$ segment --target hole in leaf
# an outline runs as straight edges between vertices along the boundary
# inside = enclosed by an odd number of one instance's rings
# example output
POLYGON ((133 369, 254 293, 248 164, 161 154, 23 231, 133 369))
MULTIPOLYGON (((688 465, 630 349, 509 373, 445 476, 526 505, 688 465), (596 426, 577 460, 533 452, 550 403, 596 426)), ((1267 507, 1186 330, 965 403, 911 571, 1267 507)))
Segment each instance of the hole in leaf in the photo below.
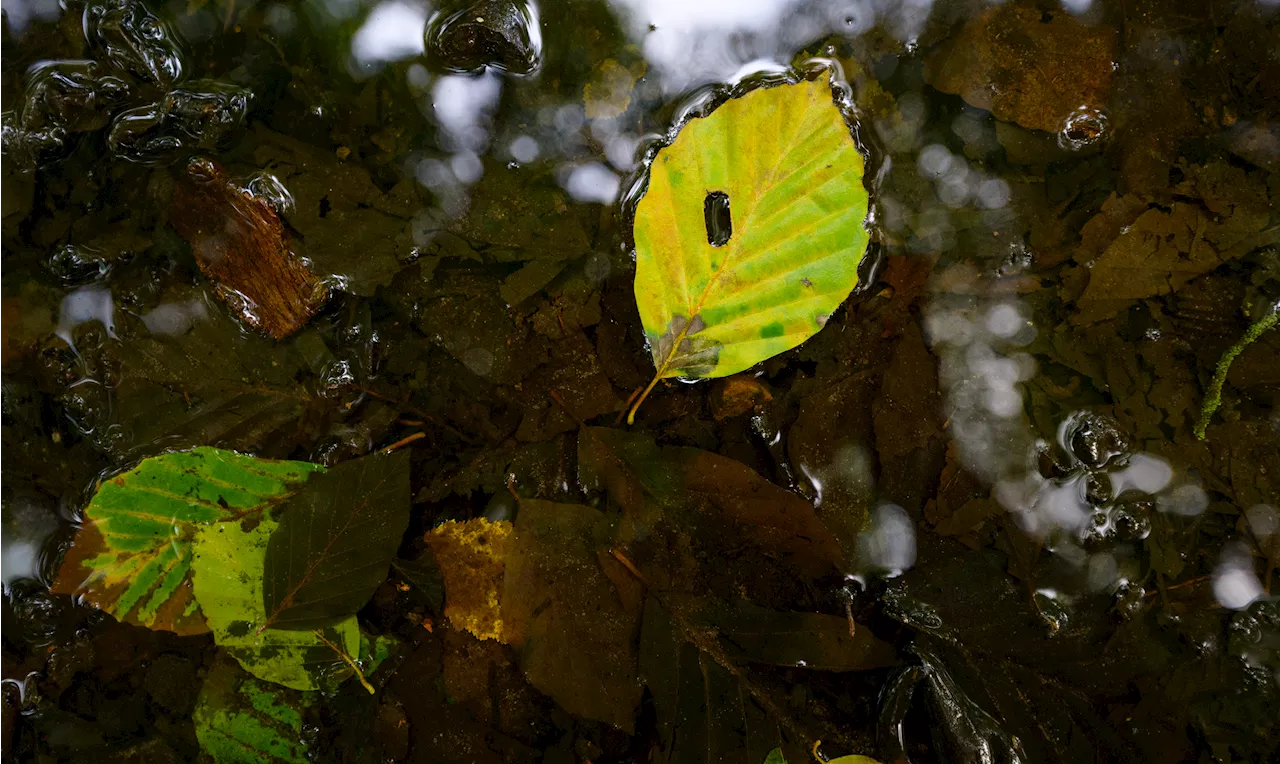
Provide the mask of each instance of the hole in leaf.
POLYGON ((708 193, 704 201, 704 211, 708 242, 711 246, 718 247, 722 246, 728 242, 732 233, 732 224, 730 212, 729 199, 725 192, 716 191, 708 193))

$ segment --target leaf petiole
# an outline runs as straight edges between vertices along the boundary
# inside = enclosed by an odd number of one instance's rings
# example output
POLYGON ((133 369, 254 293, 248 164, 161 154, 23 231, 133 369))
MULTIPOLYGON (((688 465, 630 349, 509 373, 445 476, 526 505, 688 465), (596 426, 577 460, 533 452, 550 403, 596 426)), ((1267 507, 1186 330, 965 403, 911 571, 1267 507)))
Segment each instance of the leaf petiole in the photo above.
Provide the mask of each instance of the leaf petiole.
POLYGON ((342 648, 325 637, 320 629, 314 629, 313 633, 324 645, 336 653, 353 671, 355 676, 367 692, 371 695, 375 694, 375 689, 366 679, 358 663, 342 648))

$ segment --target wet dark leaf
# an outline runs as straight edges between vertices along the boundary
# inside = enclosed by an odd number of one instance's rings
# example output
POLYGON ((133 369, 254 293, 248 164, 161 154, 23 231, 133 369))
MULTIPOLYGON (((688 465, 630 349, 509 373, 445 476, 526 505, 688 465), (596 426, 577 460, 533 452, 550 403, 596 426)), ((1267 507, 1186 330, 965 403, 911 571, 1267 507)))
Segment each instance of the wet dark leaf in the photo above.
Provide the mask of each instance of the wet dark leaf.
POLYGON ((1122 198, 1109 200, 1098 217, 1085 226, 1086 245, 1096 248, 1109 232, 1117 234, 1094 261, 1085 249, 1080 258, 1089 268, 1088 284, 1076 304, 1080 311, 1077 320, 1086 324, 1111 316, 1140 299, 1175 292, 1187 282, 1261 246, 1280 242, 1280 231, 1274 223, 1276 210, 1262 176, 1220 162, 1187 168, 1189 178, 1177 187, 1178 199, 1168 206, 1154 203, 1147 205, 1122 198))
MULTIPOLYGON (((772 484, 741 463, 716 454, 689 448, 659 447, 643 435, 599 427, 584 427, 579 434, 579 480, 590 489, 605 489, 625 514, 619 537, 652 586, 698 592, 702 586, 764 586, 763 594, 774 587, 765 585, 764 570, 808 581, 832 572, 842 556, 839 545, 820 520, 809 502, 772 484), (692 550, 697 548, 717 563, 702 568, 692 550), (752 551, 732 553, 732 564, 725 554, 740 543, 752 551)), ((773 585, 783 586, 783 578, 777 578, 773 585)))
POLYGON ((409 451, 401 451, 388 455, 377 454, 348 462, 315 476, 300 493, 284 504, 279 528, 270 537, 264 567, 263 599, 269 625, 278 629, 305 630, 332 625, 357 612, 386 578, 388 568, 409 521, 409 451))
POLYGON ((815 613, 779 612, 757 607, 747 603, 724 603, 705 601, 696 604, 688 618, 694 625, 705 625, 717 630, 726 656, 735 661, 807 668, 816 671, 858 671, 896 665, 897 661, 893 648, 875 637, 867 628, 857 626, 850 618, 815 613))
MULTIPOLYGON (((144 451, 162 445, 171 448, 212 444, 261 453, 274 444, 289 443, 296 437, 297 422, 318 404, 317 396, 298 381, 304 364, 292 349, 281 348, 266 338, 242 335, 234 320, 207 302, 208 296, 188 292, 145 315, 141 321, 130 317, 120 333, 129 341, 108 347, 112 355, 119 353, 110 380, 113 397, 112 409, 86 409, 87 423, 98 422, 97 417, 109 415, 120 427, 96 431, 105 447, 144 451), (154 333, 146 329, 145 322, 156 328, 154 333)), ((279 449, 286 455, 290 446, 279 449)))
POLYGON ((406 560, 399 558, 392 559, 391 565, 396 571, 426 603, 431 612, 437 616, 443 615, 445 593, 443 575, 431 550, 427 550, 415 560, 406 560))
MULTIPOLYGON (((752 694, 731 672, 681 636, 679 629, 653 597, 646 601, 640 644, 640 668, 653 698, 657 717, 659 744, 654 761, 683 764, 687 762, 760 761, 784 740, 779 720, 773 719, 752 694)), ((806 747, 802 744, 791 749, 793 758, 801 761, 806 747)))
POLYGON ((633 731, 635 710, 642 696, 633 645, 639 615, 639 582, 623 569, 608 577, 602 565, 622 566, 606 554, 617 518, 586 506, 523 499, 519 507, 514 536, 508 555, 501 598, 504 639, 520 652, 520 664, 532 684, 571 713, 613 724, 629 733, 633 731))
POLYGON ((340 162, 334 155, 258 125, 254 162, 275 175, 292 196, 293 206, 283 217, 302 236, 301 253, 311 261, 314 272, 324 277, 334 276, 343 289, 358 295, 371 296, 379 286, 388 285, 409 259, 414 245, 410 219, 419 207, 415 182, 408 178, 385 192, 372 180, 369 171, 355 161, 340 162))

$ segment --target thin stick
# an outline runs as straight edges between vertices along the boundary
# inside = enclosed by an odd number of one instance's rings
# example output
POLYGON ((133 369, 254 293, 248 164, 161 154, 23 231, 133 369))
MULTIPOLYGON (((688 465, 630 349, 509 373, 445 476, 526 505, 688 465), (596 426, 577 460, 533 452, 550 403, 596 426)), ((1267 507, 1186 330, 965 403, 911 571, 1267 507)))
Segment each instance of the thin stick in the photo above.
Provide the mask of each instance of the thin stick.
POLYGON ((420 439, 425 438, 425 432, 419 431, 408 436, 382 449, 381 448, 381 453, 389 453, 408 444, 420 439))

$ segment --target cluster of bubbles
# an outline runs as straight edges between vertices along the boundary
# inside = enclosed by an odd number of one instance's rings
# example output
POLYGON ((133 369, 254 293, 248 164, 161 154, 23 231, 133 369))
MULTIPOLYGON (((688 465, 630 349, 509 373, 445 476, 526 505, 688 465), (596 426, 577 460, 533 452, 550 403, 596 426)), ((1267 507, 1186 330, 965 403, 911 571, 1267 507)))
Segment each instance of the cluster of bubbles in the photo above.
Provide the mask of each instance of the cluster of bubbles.
POLYGON ((3 147, 5 159, 28 169, 71 152, 75 136, 106 130, 106 144, 115 157, 146 164, 164 164, 177 160, 185 151, 218 149, 241 126, 253 96, 247 89, 216 81, 188 81, 181 40, 168 25, 137 0, 91 0, 83 10, 83 28, 93 59, 40 61, 27 72, 24 91, 17 107, 3 115, 3 147), (161 91, 159 99, 146 94, 161 91))
MULTIPOLYGON (((1063 418, 1051 443, 1038 438, 1024 415, 1023 385, 1035 375, 1037 365, 1024 349, 1036 334, 1023 306, 1007 298, 988 302, 975 300, 958 307, 934 306, 927 317, 926 330, 940 361, 951 433, 966 469, 992 486, 992 498, 1010 513, 1021 529, 1082 571, 1089 590, 1111 592, 1121 601, 1134 606, 1141 601, 1142 545, 1151 537, 1154 516, 1195 517, 1209 509, 1209 495, 1191 473, 1177 471, 1165 458, 1135 450, 1116 421, 1092 411, 1078 411, 1063 418)), ((1233 609, 1244 609, 1264 595, 1247 546, 1240 541, 1226 546, 1212 580, 1218 603, 1233 609)), ((1250 508, 1245 515, 1260 548, 1280 533, 1280 516, 1267 504, 1250 508)), ((1046 592, 1044 596, 1063 600, 1061 592, 1046 592)))

